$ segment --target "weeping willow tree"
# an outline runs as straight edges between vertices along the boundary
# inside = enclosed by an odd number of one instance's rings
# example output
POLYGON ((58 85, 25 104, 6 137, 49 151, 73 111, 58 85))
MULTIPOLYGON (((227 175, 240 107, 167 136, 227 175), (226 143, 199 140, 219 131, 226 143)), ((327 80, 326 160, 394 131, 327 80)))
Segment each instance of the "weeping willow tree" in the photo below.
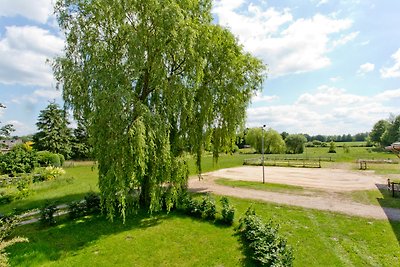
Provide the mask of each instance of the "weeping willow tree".
POLYGON ((244 51, 235 38, 228 30, 212 24, 211 0, 96 0, 59 0, 54 7, 60 27, 66 37, 65 53, 54 61, 53 69, 67 107, 72 109, 75 117, 86 122, 99 166, 99 185, 103 208, 111 219, 118 214, 123 216, 139 207, 154 211, 173 207, 181 191, 187 188, 188 170, 184 155, 187 151, 197 156, 198 171, 201 172, 201 154, 205 144, 211 140, 215 157, 223 149, 232 145, 237 128, 244 123, 246 109, 251 97, 261 86, 265 68, 262 62, 244 51))

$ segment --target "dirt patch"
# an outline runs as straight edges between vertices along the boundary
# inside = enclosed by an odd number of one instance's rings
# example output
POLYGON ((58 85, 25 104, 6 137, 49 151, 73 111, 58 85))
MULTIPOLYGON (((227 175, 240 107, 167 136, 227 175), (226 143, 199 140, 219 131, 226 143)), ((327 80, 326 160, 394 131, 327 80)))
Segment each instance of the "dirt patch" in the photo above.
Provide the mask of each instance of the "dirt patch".
MULTIPOLYGON (((376 184, 387 184, 386 179, 384 177, 376 175, 371 171, 355 171, 339 169, 326 169, 296 168, 274 167, 264 167, 265 182, 302 186, 306 188, 312 188, 338 192, 360 190, 376 189, 376 184)), ((262 167, 256 166, 235 167, 237 168, 222 169, 217 171, 204 174, 203 177, 214 178, 226 178, 235 180, 256 181, 262 181, 262 167)))
POLYGON ((242 198, 260 200, 277 203, 342 213, 354 216, 358 216, 377 219, 387 219, 400 221, 400 209, 388 208, 383 208, 378 206, 361 204, 347 199, 341 199, 337 197, 339 192, 348 192, 354 190, 361 190, 376 189, 378 184, 386 184, 386 179, 369 171, 355 171, 336 169, 303 169, 297 168, 265 167, 265 181, 269 183, 275 183, 296 185, 325 191, 324 195, 308 196, 264 191, 225 186, 215 184, 214 180, 218 178, 225 178, 238 180, 257 181, 262 181, 262 167, 247 166, 220 170, 204 174, 202 181, 194 177, 189 181, 189 187, 192 191, 199 192, 210 192, 218 194, 242 198))

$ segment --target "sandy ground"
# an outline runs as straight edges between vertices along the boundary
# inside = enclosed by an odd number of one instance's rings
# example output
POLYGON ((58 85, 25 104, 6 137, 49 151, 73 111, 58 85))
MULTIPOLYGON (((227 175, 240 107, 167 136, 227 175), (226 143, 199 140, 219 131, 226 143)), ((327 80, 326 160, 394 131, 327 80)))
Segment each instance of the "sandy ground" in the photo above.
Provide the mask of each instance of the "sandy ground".
MULTIPOLYGON (((210 192, 218 194, 242 198, 261 200, 283 204, 336 212, 356 216, 378 219, 387 219, 400 221, 400 209, 384 208, 378 206, 361 204, 347 199, 339 199, 336 194, 325 194, 322 196, 308 196, 248 189, 243 188, 223 186, 215 184, 214 180, 218 178, 223 178, 252 181, 262 181, 262 167, 247 166, 220 170, 204 174, 202 181, 194 177, 189 181, 189 187, 192 191, 201 192, 210 192)), ((296 185, 328 192, 347 192, 355 190, 360 190, 377 189, 377 186, 382 186, 386 184, 386 179, 367 171, 355 171, 336 169, 318 169, 296 168, 270 167, 265 167, 265 182, 296 185)))
MULTIPOLYGON (((377 184, 387 185, 387 180, 380 176, 374 175, 372 171, 353 171, 340 169, 310 168, 296 168, 274 167, 264 167, 265 182, 272 183, 295 185, 309 188, 313 188, 339 192, 346 191, 361 190, 376 189, 377 184)), ((235 167, 237 168, 222 169, 217 171, 204 174, 205 177, 212 177, 225 178, 237 180, 256 181, 262 181, 262 167, 254 166, 235 167)))

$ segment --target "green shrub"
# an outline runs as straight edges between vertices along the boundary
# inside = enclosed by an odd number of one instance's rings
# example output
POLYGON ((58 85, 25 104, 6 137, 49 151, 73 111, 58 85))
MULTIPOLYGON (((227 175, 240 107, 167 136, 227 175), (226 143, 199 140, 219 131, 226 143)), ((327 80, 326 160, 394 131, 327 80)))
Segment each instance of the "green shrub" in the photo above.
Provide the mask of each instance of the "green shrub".
POLYGON ((60 166, 63 166, 65 161, 65 159, 64 155, 60 154, 57 154, 59 158, 60 162, 60 166))
POLYGON ((258 266, 293 266, 293 253, 291 248, 287 246, 286 240, 279 236, 278 231, 278 226, 273 226, 272 222, 264 223, 262 222, 261 218, 256 215, 254 210, 250 207, 246 212, 244 217, 239 220, 240 224, 237 230, 241 236, 251 253, 251 258, 255 261, 258 266))
POLYGON ((26 147, 22 145, 15 145, 12 150, 7 153, 3 155, 0 154, 0 174, 7 174, 12 176, 16 176, 17 174, 24 173, 30 173, 34 168, 37 164, 37 156, 35 152, 26 149, 26 147))
POLYGON ((31 192, 30 187, 31 189, 32 180, 32 176, 30 175, 24 175, 18 179, 17 185, 18 195, 15 197, 18 199, 22 199, 28 196, 31 192))
POLYGON ((28 242, 28 239, 19 237, 15 237, 11 239, 6 241, 5 239, 10 235, 12 231, 16 226, 18 222, 17 218, 15 216, 11 217, 0 217, 0 266, 9 266, 8 259, 8 253, 4 252, 7 247, 19 242, 28 242))
POLYGON ((329 149, 328 153, 336 153, 336 146, 334 142, 332 141, 331 140, 329 149))
POLYGON ((73 202, 68 205, 68 214, 69 218, 73 219, 81 217, 85 215, 86 207, 86 202, 76 201, 77 202, 73 202))
POLYGON ((3 216, 5 217, 0 217, 0 240, 2 240, 9 236, 14 228, 17 226, 18 222, 18 218, 15 216, 3 216))
POLYGON ((203 196, 202 199, 200 206, 199 206, 201 214, 201 217, 208 220, 215 220, 216 210, 215 200, 209 195, 205 195, 207 196, 203 196))
POLYGON ((14 202, 15 197, 14 195, 8 194, 0 194, 0 205, 3 205, 11 203, 13 200, 14 202))
POLYGON ((46 201, 45 205, 42 208, 40 212, 40 221, 42 224, 43 225, 49 226, 50 225, 54 225, 56 222, 54 215, 58 210, 57 206, 53 203, 46 201))
POLYGON ((178 209, 183 211, 185 214, 196 217, 200 217, 202 216, 201 209, 201 204, 198 200, 194 199, 189 195, 188 194, 184 194, 180 199, 180 200, 178 203, 178 209))
POLYGON ((36 168, 33 173, 33 178, 34 182, 39 182, 44 181, 53 180, 65 174, 65 170, 60 167, 56 167, 48 166, 49 167, 41 168, 36 168))
POLYGON ((86 213, 89 214, 95 214, 100 212, 101 211, 100 200, 100 196, 97 194, 93 192, 90 192, 86 194, 84 198, 85 200, 85 205, 86 213))
POLYGON ((59 154, 54 153, 47 151, 39 151, 38 153, 37 151, 38 160, 38 164, 39 162, 40 166, 44 167, 48 166, 59 167, 61 166, 61 160, 59 154))
POLYGON ((230 225, 234 224, 233 223, 234 218, 235 210, 229 203, 229 202, 228 198, 224 197, 222 197, 220 201, 222 205, 222 209, 221 213, 222 217, 221 221, 225 224, 230 225))

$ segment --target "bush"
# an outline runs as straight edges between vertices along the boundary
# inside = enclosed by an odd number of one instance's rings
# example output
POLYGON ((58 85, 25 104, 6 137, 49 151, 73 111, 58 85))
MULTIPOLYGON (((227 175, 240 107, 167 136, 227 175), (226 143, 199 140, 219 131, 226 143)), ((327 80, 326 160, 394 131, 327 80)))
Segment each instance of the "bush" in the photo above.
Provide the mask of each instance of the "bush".
POLYGON ((28 242, 28 239, 19 237, 15 237, 10 240, 5 241, 5 237, 6 238, 10 235, 13 228, 17 225, 18 221, 15 217, 0 217, 0 266, 9 266, 8 261, 8 254, 4 251, 7 247, 19 242, 28 242))
POLYGON ((73 219, 81 217, 85 215, 86 207, 86 202, 75 201, 77 202, 73 202, 68 205, 68 215, 70 219, 73 219))
POLYGON ((41 168, 36 168, 34 171, 33 178, 34 176, 34 182, 38 182, 43 181, 53 180, 65 174, 65 172, 63 168, 57 167, 47 166, 49 167, 41 168))
POLYGON ((11 151, 3 155, 0 154, 0 173, 9 175, 14 176, 20 173, 30 173, 34 168, 37 164, 37 156, 35 152, 31 151, 27 151, 23 145, 15 145, 11 151))
POLYGON ((32 176, 30 175, 24 175, 18 179, 17 185, 18 195, 15 197, 18 199, 22 199, 28 196, 31 192, 30 188, 32 183, 32 176))
MULTIPOLYGON (((38 164, 39 162, 40 166, 44 167, 48 166, 59 167, 63 164, 61 164, 62 159, 60 159, 60 154, 53 153, 48 151, 39 151, 38 153, 37 151, 38 160, 38 164)), ((64 157, 63 158, 64 160, 64 157)))
POLYGON ((90 192, 86 194, 84 198, 85 198, 85 205, 86 213, 89 214, 95 214, 100 212, 101 211, 100 200, 100 196, 97 194, 93 192, 90 192))
POLYGON ((180 198, 180 199, 178 202, 177 208, 182 211, 186 214, 192 216, 201 218, 200 217, 202 216, 201 209, 201 204, 198 200, 194 199, 189 195, 186 193, 184 193, 180 198))
POLYGON ((65 161, 65 159, 64 155, 60 154, 57 154, 59 158, 60 162, 60 166, 63 166, 65 161))
POLYGON ((332 141, 331 140, 329 149, 328 153, 336 153, 336 146, 334 142, 332 141))
POLYGON ((13 200, 14 202, 15 196, 11 194, 10 194, 0 194, 0 205, 3 205, 11 203, 13 200))
POLYGON ((222 219, 221 221, 225 224, 230 225, 234 224, 233 223, 234 218, 235 210, 229 203, 229 202, 228 198, 224 197, 222 197, 220 201, 222 205, 222 212, 221 210, 222 219))
POLYGON ((0 240, 2 240, 9 236, 14 228, 17 226, 18 220, 16 216, 3 216, 5 217, 0 217, 0 240))
POLYGON ((201 217, 208 220, 215 220, 216 210, 215 200, 209 195, 205 195, 207 196, 203 196, 202 199, 200 206, 201 217))
POLYGON ((286 245, 286 240, 279 236, 278 231, 278 226, 273 226, 271 221, 266 224, 262 222, 261 218, 257 216, 252 208, 249 208, 246 212, 244 217, 239 220, 240 224, 237 230, 241 236, 251 253, 251 258, 255 261, 258 266, 293 266, 293 253, 291 248, 286 245))
POLYGON ((54 225, 56 222, 54 215, 58 210, 57 206, 53 203, 47 202, 47 200, 45 204, 42 208, 40 212, 41 217, 40 218, 40 222, 44 225, 48 226, 50 225, 54 225))

